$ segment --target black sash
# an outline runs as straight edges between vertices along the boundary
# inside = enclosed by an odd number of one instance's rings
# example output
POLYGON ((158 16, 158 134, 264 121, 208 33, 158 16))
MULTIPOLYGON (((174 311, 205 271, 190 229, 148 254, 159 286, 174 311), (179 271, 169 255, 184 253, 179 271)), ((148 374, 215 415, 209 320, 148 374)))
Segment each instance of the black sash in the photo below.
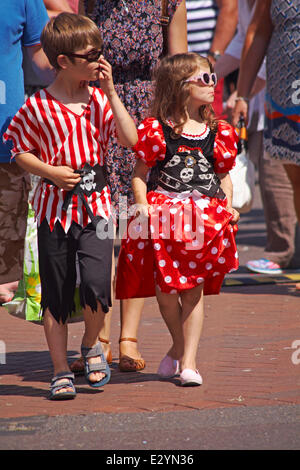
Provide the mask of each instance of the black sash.
MULTIPOLYGON (((101 218, 100 216, 95 216, 91 210, 84 196, 85 195, 88 197, 92 195, 95 191, 100 193, 107 184, 106 181, 104 167, 97 164, 93 167, 86 163, 82 169, 77 170, 73 171, 81 176, 81 180, 75 185, 73 189, 67 192, 62 208, 66 212, 72 200, 73 195, 78 195, 82 201, 92 222, 95 227, 101 218)), ((50 185, 57 186, 50 179, 44 178, 43 181, 50 185)))

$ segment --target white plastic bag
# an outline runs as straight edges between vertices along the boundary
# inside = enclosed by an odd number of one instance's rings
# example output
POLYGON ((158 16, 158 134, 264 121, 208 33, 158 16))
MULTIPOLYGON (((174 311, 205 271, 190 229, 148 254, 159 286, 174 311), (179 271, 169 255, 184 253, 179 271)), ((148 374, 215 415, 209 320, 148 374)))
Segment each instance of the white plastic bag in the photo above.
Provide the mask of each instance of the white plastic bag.
POLYGON ((239 211, 241 213, 246 213, 250 211, 252 207, 254 195, 255 185, 255 166, 249 158, 245 149, 244 149, 236 156, 236 165, 230 172, 233 188, 233 194, 232 207, 239 211))

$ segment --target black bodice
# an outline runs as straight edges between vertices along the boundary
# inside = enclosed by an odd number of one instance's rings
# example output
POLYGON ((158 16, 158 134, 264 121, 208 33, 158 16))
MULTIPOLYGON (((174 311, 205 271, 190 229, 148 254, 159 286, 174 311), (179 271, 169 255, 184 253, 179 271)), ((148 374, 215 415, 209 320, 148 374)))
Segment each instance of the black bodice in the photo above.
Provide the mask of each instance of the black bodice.
POLYGON ((217 197, 224 200, 225 195, 220 186, 220 181, 214 170, 213 161, 213 154, 215 138, 216 133, 209 131, 207 136, 202 139, 189 139, 183 136, 176 138, 172 137, 172 128, 161 123, 166 143, 166 154, 164 160, 158 162, 150 173, 148 185, 148 190, 154 190, 159 186, 167 191, 176 192, 180 192, 197 189, 201 193, 210 197, 217 197))

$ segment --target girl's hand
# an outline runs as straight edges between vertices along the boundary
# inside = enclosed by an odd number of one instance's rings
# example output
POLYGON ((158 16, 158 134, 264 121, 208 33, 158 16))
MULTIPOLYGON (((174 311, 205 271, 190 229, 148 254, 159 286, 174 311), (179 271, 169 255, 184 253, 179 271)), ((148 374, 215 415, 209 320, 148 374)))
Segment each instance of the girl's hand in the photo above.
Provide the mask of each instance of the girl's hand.
POLYGON ((150 215, 153 209, 151 205, 147 203, 143 204, 135 204, 134 207, 134 215, 137 219, 137 217, 144 218, 149 218, 150 215))
POLYGON ((49 179, 55 183, 55 185, 62 189, 69 191, 73 189, 76 184, 80 182, 81 178, 80 174, 75 173, 73 169, 67 166, 53 166, 55 167, 51 167, 51 175, 49 175, 49 179))
POLYGON ((237 223, 240 218, 240 213, 235 209, 231 207, 227 207, 226 210, 231 213, 233 217, 229 223, 233 225, 237 223))
POLYGON ((108 61, 105 60, 103 56, 100 56, 99 63, 99 79, 101 88, 108 97, 116 93, 115 90, 112 75, 112 68, 108 61))

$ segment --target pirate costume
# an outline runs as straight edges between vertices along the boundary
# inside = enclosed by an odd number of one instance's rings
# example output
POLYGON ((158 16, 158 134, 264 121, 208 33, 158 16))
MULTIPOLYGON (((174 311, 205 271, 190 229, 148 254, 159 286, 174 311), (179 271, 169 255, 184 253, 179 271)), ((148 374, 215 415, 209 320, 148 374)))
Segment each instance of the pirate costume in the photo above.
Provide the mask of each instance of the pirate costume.
POLYGON ((106 183, 105 158, 110 135, 115 134, 115 126, 111 109, 106 96, 100 89, 92 88, 90 99, 81 116, 73 112, 57 100, 45 89, 30 96, 11 122, 3 138, 13 140, 12 157, 19 153, 31 152, 38 156, 44 163, 55 166, 69 166, 81 175, 81 181, 70 191, 61 190, 50 180, 40 179, 31 202, 34 209, 38 227, 39 264, 42 295, 41 305, 43 314, 47 307, 56 320, 65 322, 74 309, 74 297, 76 282, 76 256, 78 260, 80 276, 80 295, 82 307, 89 306, 96 311, 98 299, 104 312, 108 312, 111 305, 111 277, 113 244, 112 217, 110 191, 106 183), (96 233, 100 225, 102 234, 96 233))
POLYGON ((141 159, 151 170, 149 174, 147 199, 153 210, 146 221, 138 217, 130 219, 122 244, 118 264, 116 293, 118 299, 155 296, 155 287, 166 293, 174 294, 186 289, 190 289, 204 282, 204 294, 218 294, 220 290, 225 274, 238 268, 238 257, 235 240, 236 225, 230 225, 232 215, 226 210, 227 200, 219 182, 218 173, 226 173, 231 170, 235 163, 238 138, 234 128, 224 121, 219 121, 217 132, 211 131, 207 125, 202 135, 191 135, 183 133, 179 136, 174 137, 172 131, 173 124, 170 120, 166 126, 154 118, 146 118, 138 128, 138 142, 134 148, 137 158, 141 159))

